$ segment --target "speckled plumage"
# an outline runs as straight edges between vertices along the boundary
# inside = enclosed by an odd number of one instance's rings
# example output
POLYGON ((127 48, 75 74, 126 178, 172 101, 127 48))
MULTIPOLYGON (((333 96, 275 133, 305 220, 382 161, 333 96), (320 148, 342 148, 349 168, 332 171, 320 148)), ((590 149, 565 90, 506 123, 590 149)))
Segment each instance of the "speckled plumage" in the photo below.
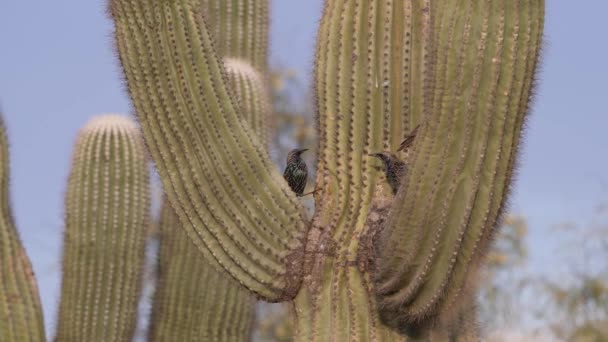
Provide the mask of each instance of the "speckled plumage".
POLYGON ((406 163, 400 160, 393 154, 389 152, 385 152, 381 153, 370 154, 370 155, 379 159, 383 162, 385 174, 388 183, 392 190, 393 194, 396 194, 399 188, 400 182, 402 178, 407 171, 406 163))
POLYGON ((301 158, 301 154, 308 149, 295 149, 290 151, 287 157, 287 161, 286 166, 284 173, 284 177, 291 189, 295 192, 297 196, 302 196, 306 186, 308 173, 307 166, 303 159, 301 158))

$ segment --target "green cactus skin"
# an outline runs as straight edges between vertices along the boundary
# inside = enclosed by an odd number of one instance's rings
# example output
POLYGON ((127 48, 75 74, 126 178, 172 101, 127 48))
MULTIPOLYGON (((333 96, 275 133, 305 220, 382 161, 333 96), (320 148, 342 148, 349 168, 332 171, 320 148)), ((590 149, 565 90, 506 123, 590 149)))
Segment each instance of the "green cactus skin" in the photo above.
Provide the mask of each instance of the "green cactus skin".
POLYGON ((222 61, 218 57, 203 17, 188 0, 111 0, 110 12, 114 20, 117 46, 130 93, 147 145, 158 170, 166 193, 189 236, 208 260, 215 260, 230 274, 242 284, 260 297, 270 301, 280 301, 294 297, 301 283, 302 258, 307 228, 301 205, 276 170, 261 144, 245 121, 241 120, 233 92, 227 85, 227 78, 222 61))
POLYGON ((45 341, 45 337, 42 310, 35 279, 31 264, 20 241, 14 222, 9 201, 9 147, 1 112, 0 114, 0 223, 0 341, 22 341, 26 342, 39 341, 45 341))
MULTIPOLYGON (((317 188, 326 189, 317 203, 316 224, 331 227, 331 238, 339 246, 338 257, 342 263, 356 256, 359 248, 359 237, 363 234, 377 179, 382 173, 374 168, 382 166, 381 162, 367 154, 385 151, 395 151, 400 143, 421 120, 422 95, 423 89, 415 86, 424 75, 426 66, 423 57, 428 49, 429 15, 415 16, 410 14, 421 10, 429 1, 389 1, 364 0, 358 1, 332 0, 326 2, 318 36, 314 79, 317 96, 317 118, 320 129, 320 144, 317 171, 317 188), (417 115, 403 115, 410 112, 417 115)), ((391 192, 386 183, 386 194, 391 192)))
POLYGON ((181 227, 178 218, 169 204, 165 201, 162 208, 160 227, 159 282, 155 295, 151 328, 150 341, 224 341, 228 342, 249 341, 255 309, 255 301, 252 295, 226 274, 219 273, 205 260, 181 227))
POLYGON ((464 1, 451 0, 433 3, 433 41, 435 46, 431 61, 434 66, 433 90, 425 121, 415 144, 408 174, 392 207, 386 227, 379 240, 376 288, 382 315, 387 323, 398 326, 421 322, 448 314, 457 308, 469 278, 474 276, 494 232, 507 195, 524 118, 527 111, 542 37, 544 10, 544 0, 518 0, 464 1))
POLYGON ((269 20, 268 16, 269 6, 269 0, 199 0, 200 7, 205 15, 207 26, 213 36, 218 54, 222 57, 236 58, 249 61, 256 70, 264 73, 267 69, 267 58, 269 30, 269 20))
POLYGON ((235 91, 241 105, 242 113, 245 119, 254 132, 256 132, 260 141, 267 146, 269 144, 268 123, 268 117, 271 112, 269 95, 266 87, 262 75, 253 68, 247 61, 233 58, 225 58, 224 63, 230 84, 235 91))
POLYGON ((422 10, 429 7, 430 1, 414 1, 326 0, 317 42, 314 79, 317 98, 317 118, 320 136, 319 158, 317 166, 317 188, 322 188, 307 247, 310 252, 306 264, 309 268, 302 288, 295 300, 296 322, 296 341, 330 340, 343 341, 393 341, 406 340, 398 332, 383 325, 378 314, 369 264, 370 253, 369 240, 381 225, 392 199, 392 192, 387 183, 378 179, 383 171, 374 169, 383 165, 367 154, 385 151, 396 151, 400 143, 422 120, 422 104, 424 88, 416 86, 423 81, 428 69, 424 58, 430 48, 430 13, 422 10), (375 211, 382 207, 384 211, 380 215, 375 211))
POLYGON ((56 341, 130 341, 135 333, 137 308, 142 282, 146 230, 149 224, 149 183, 145 149, 138 128, 132 120, 118 115, 103 115, 93 119, 80 131, 75 147, 66 197, 66 226, 64 240, 63 275, 56 341))

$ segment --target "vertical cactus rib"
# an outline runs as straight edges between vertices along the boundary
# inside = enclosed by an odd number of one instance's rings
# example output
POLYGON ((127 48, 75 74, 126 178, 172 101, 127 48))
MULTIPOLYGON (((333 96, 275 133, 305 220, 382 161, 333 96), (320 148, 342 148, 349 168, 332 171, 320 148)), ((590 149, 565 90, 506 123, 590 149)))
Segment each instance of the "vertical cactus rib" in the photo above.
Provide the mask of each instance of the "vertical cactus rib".
POLYGON ((110 9, 114 21, 117 46, 131 97, 149 149, 158 169, 167 195, 189 236, 206 257, 212 257, 238 281, 261 297, 271 301, 278 301, 293 297, 301 281, 301 257, 307 227, 300 204, 277 172, 247 123, 240 119, 233 92, 229 89, 223 64, 217 55, 203 17, 189 0, 111 0, 110 9))
POLYGON ((455 310, 468 279, 473 276, 493 233, 507 194, 520 135, 530 96, 542 37, 544 0, 509 0, 465 1, 448 0, 432 5, 434 54, 430 56, 434 68, 432 103, 426 124, 420 131, 410 163, 410 173, 406 176, 391 210, 388 223, 379 241, 376 281, 379 308, 389 324, 416 323, 455 310))
POLYGON ((363 274, 353 267, 336 269, 328 263, 321 269, 317 270, 322 278, 326 280, 319 288, 312 291, 308 288, 303 288, 295 299, 294 306, 296 323, 294 341, 408 341, 407 337, 402 335, 397 331, 386 327, 381 322, 377 312, 375 298, 370 295, 370 282, 367 278, 370 274, 363 274))
POLYGON ((270 101, 268 92, 261 74, 254 69, 247 61, 233 58, 225 58, 224 63, 229 80, 232 87, 236 93, 236 97, 239 101, 241 105, 241 110, 246 121, 259 138, 259 141, 268 146, 267 120, 270 113, 270 101))
POLYGON ((0 115, 0 240, 0 341, 44 341, 45 337, 42 310, 37 287, 31 264, 22 245, 17 232, 10 207, 9 190, 9 147, 1 112, 0 115))
POLYGON ((264 73, 267 69, 267 59, 269 28, 269 0, 198 0, 205 17, 208 27, 214 39, 218 54, 222 57, 246 60, 258 71, 264 73))
POLYGON ((129 341, 135 332, 137 307, 142 283, 146 231, 149 223, 149 181, 144 145, 135 122, 120 115, 103 115, 94 118, 80 131, 75 147, 66 197, 66 225, 65 229, 62 285, 56 341, 129 341))
POLYGON ((426 89, 414 87, 424 76, 426 66, 423 58, 429 51, 430 14, 422 10, 430 6, 428 1, 421 0, 413 2, 360 0, 356 1, 334 0, 326 2, 318 38, 315 71, 315 87, 317 98, 317 118, 320 131, 320 155, 317 167, 317 183, 328 190, 323 192, 318 208, 322 215, 330 218, 329 225, 335 229, 333 234, 338 244, 351 254, 357 250, 357 239, 351 238, 362 233, 376 179, 381 174, 375 170, 376 161, 368 158, 366 154, 388 150, 394 151, 411 129, 422 121, 422 92, 426 89), (425 14, 414 16, 409 13, 415 11, 425 14))
POLYGON ((199 251, 180 226, 179 220, 170 205, 165 201, 162 208, 160 228, 159 282, 154 299, 150 341, 249 341, 255 309, 255 302, 251 294, 226 274, 216 271, 205 259, 200 257, 199 251))

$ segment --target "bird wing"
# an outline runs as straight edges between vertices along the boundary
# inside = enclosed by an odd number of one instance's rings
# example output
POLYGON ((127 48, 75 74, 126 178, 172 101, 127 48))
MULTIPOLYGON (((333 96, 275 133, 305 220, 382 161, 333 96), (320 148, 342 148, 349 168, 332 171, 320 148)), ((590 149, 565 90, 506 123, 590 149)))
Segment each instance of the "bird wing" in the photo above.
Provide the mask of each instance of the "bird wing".
POLYGON ((417 134, 420 125, 417 125, 412 132, 407 136, 405 138, 400 145, 398 149, 398 151, 403 151, 411 146, 417 134))

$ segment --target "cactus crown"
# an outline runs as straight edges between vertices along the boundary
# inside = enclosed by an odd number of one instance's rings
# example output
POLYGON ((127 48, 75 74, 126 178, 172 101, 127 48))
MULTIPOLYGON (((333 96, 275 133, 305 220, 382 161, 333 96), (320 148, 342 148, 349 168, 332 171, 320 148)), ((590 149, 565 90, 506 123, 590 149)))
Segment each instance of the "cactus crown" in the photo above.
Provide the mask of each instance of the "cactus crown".
POLYGON ((130 119, 117 115, 104 115, 93 119, 80 131, 74 151, 66 199, 66 224, 64 240, 63 275, 57 334, 57 341, 87 340, 110 341, 130 340, 135 332, 137 305, 140 293, 143 270, 145 240, 149 214, 149 187, 145 151, 137 126, 130 119), (115 286, 118 281, 122 286, 115 286))

